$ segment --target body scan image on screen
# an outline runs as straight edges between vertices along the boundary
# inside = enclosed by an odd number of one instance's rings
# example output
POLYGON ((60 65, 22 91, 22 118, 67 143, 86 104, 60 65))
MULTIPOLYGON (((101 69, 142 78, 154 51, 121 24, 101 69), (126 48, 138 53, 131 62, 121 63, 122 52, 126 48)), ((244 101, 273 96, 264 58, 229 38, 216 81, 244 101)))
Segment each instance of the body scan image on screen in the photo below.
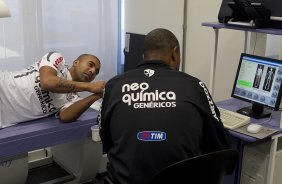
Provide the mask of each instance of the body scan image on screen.
POLYGON ((266 117, 270 115, 270 112, 263 108, 266 107, 272 110, 279 110, 279 106, 281 101, 281 92, 282 70, 282 61, 275 59, 263 57, 247 54, 242 53, 240 59, 232 92, 231 96, 238 99, 252 103, 252 106, 243 108, 238 110, 239 113, 255 118, 261 118, 266 117))

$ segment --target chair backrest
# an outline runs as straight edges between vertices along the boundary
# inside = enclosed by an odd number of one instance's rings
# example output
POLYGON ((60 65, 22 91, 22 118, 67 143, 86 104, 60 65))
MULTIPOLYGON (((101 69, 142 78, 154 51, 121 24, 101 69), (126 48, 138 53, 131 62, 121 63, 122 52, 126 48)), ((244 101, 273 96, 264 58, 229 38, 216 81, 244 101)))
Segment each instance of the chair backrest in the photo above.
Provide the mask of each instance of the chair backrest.
POLYGON ((149 183, 152 184, 175 183, 200 184, 220 184, 223 182, 224 176, 228 174, 232 174, 233 171, 238 161, 239 155, 238 151, 229 149, 227 150, 223 150, 206 154, 191 158, 180 161, 176 163, 170 165, 162 169, 157 173, 155 175, 149 183))

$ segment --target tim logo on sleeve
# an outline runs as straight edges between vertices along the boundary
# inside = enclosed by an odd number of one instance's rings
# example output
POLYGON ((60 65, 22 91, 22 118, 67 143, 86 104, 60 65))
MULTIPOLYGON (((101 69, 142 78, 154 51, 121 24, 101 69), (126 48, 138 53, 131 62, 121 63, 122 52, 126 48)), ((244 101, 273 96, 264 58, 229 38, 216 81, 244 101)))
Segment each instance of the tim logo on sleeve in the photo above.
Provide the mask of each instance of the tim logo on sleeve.
POLYGON ((141 131, 143 132, 138 132, 137 135, 137 139, 141 141, 162 141, 166 140, 166 134, 165 132, 157 131, 141 131))

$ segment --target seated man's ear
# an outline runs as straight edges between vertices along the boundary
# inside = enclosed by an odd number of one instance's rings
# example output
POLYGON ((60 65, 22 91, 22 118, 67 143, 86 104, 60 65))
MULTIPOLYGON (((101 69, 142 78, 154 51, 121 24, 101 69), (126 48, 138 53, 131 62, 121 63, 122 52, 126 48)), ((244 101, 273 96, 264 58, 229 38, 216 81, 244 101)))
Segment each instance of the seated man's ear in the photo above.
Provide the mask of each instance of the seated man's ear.
POLYGON ((174 48, 173 46, 172 53, 172 63, 173 67, 175 70, 179 70, 180 62, 180 54, 179 49, 176 45, 174 48))

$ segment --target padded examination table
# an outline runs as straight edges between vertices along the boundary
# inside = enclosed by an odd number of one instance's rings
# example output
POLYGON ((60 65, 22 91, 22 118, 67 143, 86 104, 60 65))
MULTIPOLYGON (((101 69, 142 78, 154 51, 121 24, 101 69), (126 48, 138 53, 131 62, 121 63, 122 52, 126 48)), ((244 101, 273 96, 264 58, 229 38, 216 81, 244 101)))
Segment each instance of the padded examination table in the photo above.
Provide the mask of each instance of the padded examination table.
POLYGON ((70 123, 63 123, 58 119, 54 117, 49 117, 31 121, 20 123, 16 125, 6 128, 0 129, 0 158, 9 157, 13 156, 30 151, 34 150, 48 147, 69 142, 79 140, 87 137, 91 137, 91 129, 90 127, 97 123, 96 120, 98 112, 92 109, 87 109, 77 121, 70 123))

